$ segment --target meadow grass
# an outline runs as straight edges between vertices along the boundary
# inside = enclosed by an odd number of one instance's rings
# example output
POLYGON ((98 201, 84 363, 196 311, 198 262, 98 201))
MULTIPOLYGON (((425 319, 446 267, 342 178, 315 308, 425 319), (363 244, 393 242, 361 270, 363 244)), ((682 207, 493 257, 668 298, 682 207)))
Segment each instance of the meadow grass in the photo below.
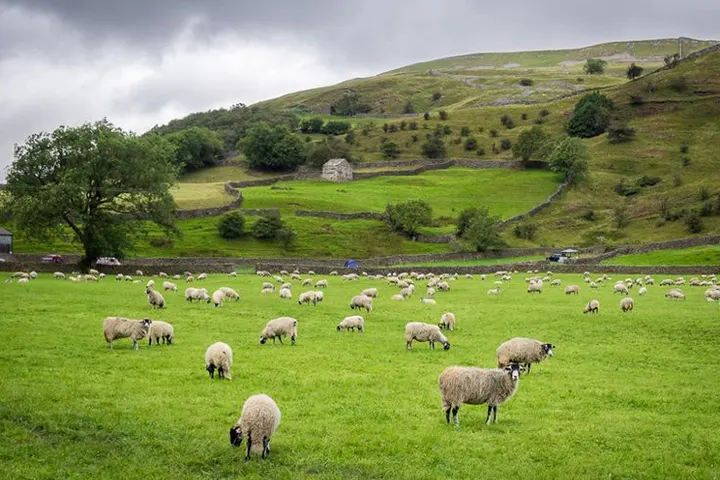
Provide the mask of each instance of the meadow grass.
POLYGON ((659 250, 645 253, 622 255, 600 262, 604 265, 636 265, 641 266, 650 265, 684 265, 688 266, 697 265, 716 265, 720 266, 720 245, 693 247, 684 249, 666 250, 659 250))
MULTIPOLYGON (((720 470, 720 415, 715 402, 720 382, 718 305, 703 301, 701 289, 688 289, 685 303, 663 299, 664 289, 652 286, 647 297, 635 297, 636 311, 623 315, 609 285, 571 297, 547 286, 543 295, 529 296, 520 277, 505 285, 499 297, 484 295, 493 282, 461 279, 451 283, 451 292, 437 295, 438 306, 421 305, 417 297, 400 303, 388 299, 396 290, 379 281, 346 282, 331 276, 323 304, 314 307, 259 294, 261 278, 244 274, 232 279, 218 273, 204 284, 211 292, 221 284, 237 289, 243 298, 216 309, 206 304, 186 304, 181 293, 166 293, 167 309, 151 312, 141 286, 107 279, 96 285, 51 280, 45 275, 27 285, 0 284, 0 306, 4 345, 0 353, 0 454, 3 478, 34 479, 79 477, 132 478, 140 474, 148 478, 454 478, 716 478, 720 470), (450 365, 494 366, 496 346, 513 336, 527 336, 556 344, 555 355, 522 378, 515 397, 499 407, 498 425, 484 426, 486 406, 462 406, 459 429, 445 424, 437 382, 441 370, 450 365), (260 391, 274 397, 282 412, 282 422, 272 441, 271 457, 243 462, 244 451, 229 446, 228 429, 237 421, 245 398, 260 391), (175 326, 176 339, 171 346, 142 346, 134 352, 128 340, 119 340, 111 352, 102 337, 102 319, 109 315, 166 320, 175 326), (436 323, 444 311, 455 312, 458 329, 448 334, 452 349, 432 351, 422 342, 407 353, 402 331, 407 320, 436 323), (381 290, 363 334, 335 332, 335 324, 352 312, 348 307, 349 297, 372 285, 381 290), (204 369, 204 350, 213 342, 224 341, 234 347, 233 381, 210 381, 204 369), (264 323, 283 314, 299 319, 298 346, 257 344, 264 323), (600 315, 582 315, 582 306, 593 297, 601 301, 600 315)), ((563 284, 579 281, 580 275, 562 276, 563 284)))
POLYGON ((539 255, 527 255, 529 256, 524 256, 497 258, 491 258, 464 260, 453 260, 434 262, 418 262, 410 264, 393 265, 393 267, 403 268, 404 267, 440 267, 488 265, 497 265, 521 262, 525 262, 540 261, 545 259, 545 256, 539 255))

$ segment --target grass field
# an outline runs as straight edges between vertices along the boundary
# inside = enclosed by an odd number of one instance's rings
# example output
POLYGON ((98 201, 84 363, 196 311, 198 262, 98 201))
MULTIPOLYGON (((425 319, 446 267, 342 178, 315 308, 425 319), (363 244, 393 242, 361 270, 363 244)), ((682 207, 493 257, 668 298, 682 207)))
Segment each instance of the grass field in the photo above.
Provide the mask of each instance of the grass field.
POLYGON ((603 261, 602 264, 607 265, 636 265, 640 266, 653 265, 720 265, 720 245, 714 245, 675 250, 659 250, 646 253, 622 255, 603 261))
MULTIPOLYGON (((701 289, 687 289, 688 300, 677 304, 663 298, 664 289, 652 287, 647 297, 636 297, 636 311, 623 315, 609 285, 571 297, 547 286, 543 295, 529 297, 521 279, 514 279, 497 298, 484 295, 492 281, 464 280, 453 281, 451 292, 437 296, 438 306, 422 306, 417 298, 401 303, 388 300, 394 289, 374 280, 349 283, 330 276, 325 302, 314 308, 259 295, 261 278, 244 274, 235 279, 212 274, 205 287, 232 286, 240 292, 243 300, 216 308, 203 304, 187 305, 180 294, 167 294, 167 309, 153 312, 147 305, 142 286, 106 280, 98 284, 78 284, 41 278, 26 285, 0 284, 0 306, 4 345, 0 353, 0 454, 5 478, 32 479, 80 477, 131 478, 141 474, 149 478, 441 478, 716 478, 720 470, 720 419, 715 400, 720 384, 720 354, 715 343, 720 331, 718 305, 703 301, 701 289), (447 365, 494 366, 496 346, 513 336, 527 336, 554 343, 556 355, 522 378, 515 397, 499 407, 498 425, 484 426, 486 406, 462 406, 460 428, 445 425, 436 378, 447 365), (273 440, 270 459, 243 462, 243 450, 231 448, 227 435, 248 395, 263 392, 273 396, 282 411, 282 422, 273 440), (174 345, 131 350, 128 340, 117 340, 114 352, 107 349, 100 330, 103 317, 110 315, 166 320, 176 326, 174 345), (457 315, 457 330, 448 334, 452 349, 430 351, 425 343, 406 353, 402 329, 407 320, 436 322, 445 310, 457 315), (335 332, 335 325, 352 311, 347 307, 350 297, 369 285, 381 288, 373 313, 366 314, 366 334, 335 332), (298 346, 258 345, 258 335, 268 319, 290 314, 299 320, 298 346), (204 369, 204 350, 218 340, 234 347, 233 381, 210 381, 204 369), (601 315, 583 316, 581 308, 591 297, 601 300, 601 315)), ((561 276, 564 285, 581 277, 561 276)))
POLYGON ((421 262, 405 265, 394 265, 394 267, 402 268, 403 267, 442 267, 488 265, 496 265, 523 262, 527 262, 544 260, 546 258, 541 255, 530 255, 528 256, 523 256, 500 258, 492 258, 472 260, 454 260, 435 262, 421 262))

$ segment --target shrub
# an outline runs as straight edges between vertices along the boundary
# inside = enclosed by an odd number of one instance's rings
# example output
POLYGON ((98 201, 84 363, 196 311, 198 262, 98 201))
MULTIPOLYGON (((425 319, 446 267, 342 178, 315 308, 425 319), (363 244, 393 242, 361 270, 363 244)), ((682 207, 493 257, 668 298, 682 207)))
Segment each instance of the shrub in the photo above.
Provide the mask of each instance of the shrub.
POLYGON ((577 77, 576 80, 579 83, 583 83, 585 79, 582 77, 577 77))
POLYGON ((505 115, 502 115, 500 120, 502 125, 506 127, 508 129, 513 129, 515 125, 513 120, 511 116, 507 114, 503 114, 505 115))
POLYGON ((401 131, 404 131, 407 127, 407 122, 404 120, 403 119, 400 123, 399 127, 401 131))
POLYGON ((630 95, 629 98, 629 104, 633 106, 638 106, 642 105, 646 102, 645 101, 643 97, 639 95, 630 95))
POLYGON ((432 96, 432 101, 437 101, 441 99, 442 97, 442 93, 440 92, 434 92, 432 96))
POLYGON ((640 187, 636 185, 626 183, 624 179, 615 185, 614 189, 619 195, 627 197, 637 194, 640 190, 640 187))
POLYGON ((472 151, 477 149, 478 147, 478 141, 474 137, 471 137, 467 138, 464 144, 464 149, 467 151, 472 151))
POLYGON ((612 102, 608 97, 596 92, 584 96, 576 103, 573 114, 567 122, 566 129, 570 136, 585 138, 590 138, 605 132, 610 122, 610 116, 613 106, 612 102))
POLYGON ((539 112, 539 116, 542 117, 546 117, 550 115, 550 114, 549 110, 545 109, 543 109, 539 112))
POLYGON ((462 143, 462 137, 458 137, 453 140, 453 144, 458 145, 462 143))
POLYGON ((284 248, 289 249, 293 249, 296 243, 297 237, 294 231, 288 226, 284 226, 278 230, 276 235, 276 239, 282 242, 284 248))
POLYGON ((314 118, 310 119, 302 120, 299 126, 302 133, 322 133, 324 125, 324 120, 320 118, 314 118))
POLYGON ((409 122, 408 126, 410 130, 416 130, 418 129, 418 125, 417 121, 413 121, 409 122))
POLYGON ((440 110, 439 112, 439 116, 440 120, 444 121, 448 119, 449 117, 449 116, 446 110, 440 110))
POLYGON ((566 137, 556 143, 553 148, 548 157, 551 170, 555 172, 563 174, 566 180, 574 180, 582 176, 587 169, 587 164, 589 157, 586 147, 580 139, 572 137, 566 137))
POLYGON ((521 114, 521 120, 525 121, 526 120, 528 119, 528 114, 524 112, 522 113, 521 114))
POLYGON ((428 158, 444 158, 446 155, 446 148, 442 138, 436 135, 432 135, 424 145, 423 143, 422 149, 423 155, 428 158))
POLYGON ((501 149, 505 151, 511 149, 513 145, 512 144, 511 140, 507 139, 502 139, 500 143, 501 149))
POLYGON ((485 130, 483 126, 479 126, 477 129, 478 133, 484 133, 484 129, 485 130))
POLYGON ((391 204, 387 204, 385 211, 386 222, 392 230, 412 237, 417 235, 418 231, 421 226, 429 226, 432 222, 432 207, 426 202, 422 200, 413 200, 395 205, 391 204))
POLYGON ((703 232, 704 226, 702 220, 700 216, 697 211, 692 211, 686 215, 685 220, 685 224, 689 232, 695 234, 703 232))
POLYGON ((423 116, 425 121, 426 121, 430 120, 431 116, 429 112, 425 112, 423 116))
POLYGON ((498 131, 495 129, 491 129, 489 132, 490 137, 494 137, 492 138, 498 137, 498 131))
POLYGON ((311 166, 316 168, 320 168, 329 160, 335 158, 344 158, 351 162, 351 153, 347 143, 343 143, 337 138, 330 136, 319 142, 308 144, 306 150, 306 163, 311 166))
POLYGON ((349 122, 339 121, 328 121, 323 128, 323 133, 330 135, 342 135, 347 133, 351 129, 351 125, 349 122))
POLYGON ((682 185, 683 183, 682 176, 676 173, 673 177, 673 183, 674 187, 678 187, 682 185))
POLYGON ((244 230, 245 220, 242 214, 238 212, 232 212, 223 216, 218 224, 218 231, 221 237, 227 239, 236 239, 242 237, 244 234, 244 230))
POLYGON ((661 177, 651 177, 649 176, 645 175, 638 179, 636 183, 639 187, 644 187, 653 186, 657 184, 661 181, 661 177))
POLYGON ((276 171, 293 169, 304 162, 306 158, 304 145, 301 140, 284 125, 270 125, 262 121, 248 129, 245 137, 241 140, 240 145, 246 156, 250 167, 254 169, 276 171))
POLYGON ((389 133, 394 133, 398 131, 398 125, 394 123, 393 123, 389 125, 388 130, 389 133))
POLYGON ((537 125, 541 125, 545 123, 545 119, 540 117, 535 119, 534 119, 533 123, 537 125))
POLYGON ((356 136, 353 129, 347 133, 345 138, 345 142, 350 145, 354 145, 357 141, 356 136))
POLYGON ((491 215, 486 207, 481 207, 477 208, 470 208, 463 210, 459 216, 456 224, 458 236, 470 245, 475 251, 482 252, 492 248, 500 247, 504 244, 499 234, 499 218, 491 215))
POLYGON ((690 165, 691 165, 691 159, 688 157, 683 157, 681 160, 681 162, 682 166, 686 167, 690 165))
POLYGON ((347 116, 353 116, 359 113, 368 113, 371 111, 371 107, 361 101, 357 93, 348 93, 339 100, 330 106, 330 112, 332 115, 347 116))
POLYGON ((414 134, 411 137, 411 141, 412 143, 416 143, 419 140, 418 135, 414 134))
POLYGON ((687 154, 689 150, 689 147, 687 143, 681 143, 680 148, 680 153, 685 154, 687 154))
POLYGON ((165 237, 152 237, 149 242, 152 247, 159 248, 171 248, 175 245, 172 239, 165 237))
POLYGON ((382 143, 380 147, 381 152, 386 159, 396 159, 399 154, 399 149, 397 145, 393 142, 385 141, 387 142, 382 143))
POLYGON ((675 54, 670 54, 665 56, 664 59, 664 63, 667 67, 672 68, 676 66, 680 58, 678 53, 673 53, 675 54))
POLYGON ((698 192, 698 196, 700 201, 705 201, 710 199, 710 191, 708 187, 706 186, 701 186, 698 192))
POLYGON ((702 203, 700 210, 700 216, 705 217, 710 216, 713 214, 714 210, 714 206, 712 202, 713 201, 707 200, 702 203))
POLYGON ((588 210, 582 214, 581 217, 585 220, 590 221, 592 222, 597 220, 597 216, 594 210, 588 210))
POLYGON ((280 230, 286 227, 281 219, 275 216, 263 216, 256 221, 251 228, 251 233, 254 238, 266 240, 271 240, 276 239, 280 230))
POLYGON ((513 234, 517 237, 529 240, 533 240, 538 229, 538 225, 534 223, 529 223, 525 224, 516 224, 513 230, 513 234))
POLYGON ((448 135, 452 134, 452 130, 450 126, 446 125, 445 125, 442 127, 442 131, 443 135, 448 135))
POLYGON ((470 127, 466 126, 462 126, 464 127, 461 127, 460 136, 463 137, 468 137, 471 135, 471 131, 470 127))
POLYGON ((634 80, 637 78, 642 75, 643 69, 643 68, 639 66, 634 63, 631 63, 626 72, 627 79, 634 80))
POLYGON ((617 205, 613 210, 613 218, 614 224, 617 229, 622 229, 627 226, 630 222, 631 218, 629 214, 629 208, 627 203, 624 202, 617 205))
POLYGON ((479 156, 484 156, 486 153, 486 151, 484 147, 479 147, 477 150, 476 154, 479 156))
POLYGON ((685 77, 680 76, 671 79, 668 83, 669 88, 674 91, 680 93, 684 92, 687 88, 687 83, 685 77))
POLYGON ((406 114, 411 114, 415 113, 415 109, 412 103, 413 102, 408 101, 405 105, 403 109, 403 113, 406 114))
POLYGON ((532 86, 534 83, 535 82, 531 79, 527 78, 524 78, 520 80, 519 83, 521 86, 532 86))
POLYGON ((389 127, 390 126, 386 123, 384 123, 382 127, 382 130, 386 133, 388 133, 389 127))
POLYGON ((530 160, 541 148, 548 140, 548 137, 540 127, 536 126, 529 129, 523 130, 518 137, 517 141, 513 147, 513 156, 526 162, 530 160))
POLYGON ((360 126, 363 135, 367 136, 373 131, 376 129, 376 124, 373 122, 365 122, 360 126))
POLYGON ((308 136, 305 136, 304 139, 305 143, 309 143, 312 142, 312 137, 308 136))
POLYGON ((595 74, 600 74, 604 73, 605 66, 607 65, 607 61, 600 59, 587 59, 584 68, 585 73, 590 75, 595 74))
POLYGON ((611 124, 608 128, 608 141, 613 144, 622 143, 628 142, 633 140, 635 134, 635 130, 623 122, 618 122, 611 124))

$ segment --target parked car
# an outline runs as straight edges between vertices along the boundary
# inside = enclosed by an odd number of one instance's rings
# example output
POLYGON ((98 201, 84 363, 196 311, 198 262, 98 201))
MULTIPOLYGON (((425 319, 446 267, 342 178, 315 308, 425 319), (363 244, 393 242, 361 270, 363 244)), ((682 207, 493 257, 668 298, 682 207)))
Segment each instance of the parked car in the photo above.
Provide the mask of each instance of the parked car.
POLYGON ((549 261, 553 262, 564 263, 570 260, 570 259, 563 254, 561 253, 555 253, 546 259, 549 261))
POLYGON ((52 254, 42 257, 41 262, 44 263, 48 263, 59 264, 63 263, 64 259, 61 255, 53 254, 52 254))
POLYGON ((101 257, 97 259, 96 263, 97 265, 114 266, 120 266, 121 264, 116 258, 112 257, 101 257))

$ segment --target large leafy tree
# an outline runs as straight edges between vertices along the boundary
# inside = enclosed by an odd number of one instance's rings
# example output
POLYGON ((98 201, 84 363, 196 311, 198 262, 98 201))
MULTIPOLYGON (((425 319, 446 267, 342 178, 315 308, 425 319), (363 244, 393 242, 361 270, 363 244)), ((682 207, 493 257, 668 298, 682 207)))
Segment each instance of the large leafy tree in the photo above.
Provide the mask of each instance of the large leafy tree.
POLYGON ((305 162, 305 149, 302 141, 283 125, 272 125, 262 122, 249 129, 246 136, 239 144, 248 159, 250 167, 262 170, 276 171, 291 170, 305 162))
POLYGON ((432 221, 432 207, 426 202, 422 200, 412 200, 404 203, 394 204, 387 204, 385 212, 386 221, 392 230, 412 237, 416 236, 419 232, 420 227, 430 225, 432 221))
POLYGON ((176 147, 176 155, 175 164, 182 169, 192 170, 202 168, 213 164, 216 160, 220 159, 225 152, 225 146, 222 138, 219 134, 204 127, 193 127, 167 135, 167 139, 176 147))
POLYGON ((487 207, 473 207, 461 212, 457 222, 457 226, 458 236, 467 243, 470 247, 479 252, 501 247, 504 243, 499 233, 500 218, 495 216, 491 215, 487 207))
POLYGON ((540 126, 533 126, 531 129, 521 132, 516 143, 512 148, 514 157, 520 159, 525 162, 529 161, 541 151, 544 145, 548 141, 548 137, 540 126))
POLYGON ((555 172, 563 174, 566 180, 574 181, 585 173, 588 167, 589 154, 587 148, 580 139, 572 137, 566 137, 556 143, 549 157, 550 168, 555 172))
POLYGON ((139 137, 121 130, 104 120, 99 122, 72 128, 60 127, 51 133, 32 134, 23 145, 16 146, 14 163, 10 167, 7 179, 7 192, 10 197, 9 206, 18 229, 30 238, 51 238, 61 235, 69 229, 77 242, 83 245, 84 255, 81 264, 85 269, 100 256, 108 255, 120 257, 132 247, 134 236, 146 222, 153 222, 168 230, 173 229, 174 201, 169 191, 178 174, 173 164, 174 148, 168 141, 156 135, 139 137))

